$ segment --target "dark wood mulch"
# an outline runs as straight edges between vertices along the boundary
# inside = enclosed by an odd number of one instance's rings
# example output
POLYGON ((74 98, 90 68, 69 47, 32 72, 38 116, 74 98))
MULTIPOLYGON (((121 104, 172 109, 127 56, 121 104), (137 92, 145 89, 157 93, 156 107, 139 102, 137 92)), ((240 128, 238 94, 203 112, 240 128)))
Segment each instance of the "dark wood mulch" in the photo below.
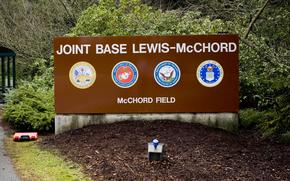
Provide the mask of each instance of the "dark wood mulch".
POLYGON ((98 180, 102 179, 107 180, 290 180, 290 145, 276 143, 272 141, 260 139, 255 133, 242 131, 236 135, 219 130, 195 124, 166 121, 145 122, 143 121, 131 121, 118 123, 101 125, 95 125, 72 131, 56 136, 49 136, 43 140, 40 144, 46 148, 55 149, 67 158, 83 166, 84 171, 93 179, 98 180), (153 138, 157 138, 165 144, 166 153, 165 158, 162 162, 149 162, 147 156, 147 145, 153 138))

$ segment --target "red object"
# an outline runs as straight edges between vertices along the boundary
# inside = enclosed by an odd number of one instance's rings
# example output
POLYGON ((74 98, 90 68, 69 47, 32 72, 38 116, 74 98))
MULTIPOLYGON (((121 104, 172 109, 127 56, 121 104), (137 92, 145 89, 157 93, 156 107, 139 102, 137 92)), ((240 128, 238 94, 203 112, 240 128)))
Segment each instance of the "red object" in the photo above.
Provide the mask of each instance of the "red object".
POLYGON ((16 141, 33 141, 38 139, 38 133, 36 132, 18 132, 20 133, 15 133, 13 136, 13 140, 16 141))

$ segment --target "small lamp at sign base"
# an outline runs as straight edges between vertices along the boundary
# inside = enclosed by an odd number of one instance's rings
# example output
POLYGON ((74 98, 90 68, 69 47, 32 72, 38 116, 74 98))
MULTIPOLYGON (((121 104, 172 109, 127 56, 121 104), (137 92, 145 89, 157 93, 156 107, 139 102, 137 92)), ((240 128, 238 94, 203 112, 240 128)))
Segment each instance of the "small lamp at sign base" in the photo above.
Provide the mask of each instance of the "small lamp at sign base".
POLYGON ((38 139, 38 133, 36 132, 16 132, 13 136, 13 140, 16 141, 33 141, 38 139))
POLYGON ((159 142, 157 139, 154 139, 152 142, 148 143, 148 155, 149 161, 153 161, 153 160, 157 161, 161 161, 163 158, 163 152, 164 144, 159 142))

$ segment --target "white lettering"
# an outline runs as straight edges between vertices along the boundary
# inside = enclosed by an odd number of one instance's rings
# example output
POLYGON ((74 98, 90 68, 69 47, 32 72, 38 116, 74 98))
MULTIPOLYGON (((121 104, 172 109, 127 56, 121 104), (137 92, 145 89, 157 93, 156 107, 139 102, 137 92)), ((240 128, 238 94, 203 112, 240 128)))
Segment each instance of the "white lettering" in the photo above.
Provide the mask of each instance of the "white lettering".
POLYGON ((220 46, 220 52, 227 52, 228 50, 228 43, 221 43, 220 46))
POLYGON ((235 52, 237 50, 237 46, 236 43, 232 42, 229 43, 229 48, 228 52, 235 52))
POLYGON ((166 103, 164 104, 169 103, 173 104, 171 103, 175 103, 176 100, 175 97, 156 97, 155 102, 158 103, 166 103))
POLYGON ((177 43, 176 46, 176 53, 185 53, 186 51, 186 44, 185 43, 179 44, 181 43, 177 43))
POLYGON ((192 53, 193 51, 193 46, 192 45, 188 45, 186 49, 187 51, 187 53, 192 53))
POLYGON ((210 43, 205 44, 207 43, 203 43, 203 52, 211 52, 211 51, 210 48, 211 50, 210 43), (207 49, 207 50, 206 51, 206 49, 207 49))
POLYGON ((170 51, 169 44, 167 43, 149 43, 151 44, 145 43, 140 43, 137 47, 136 44, 132 44, 132 51, 134 54, 138 54, 155 53, 168 53, 170 51))
POLYGON ((103 45, 101 44, 96 44, 96 54, 102 54, 103 52, 103 45))
POLYGON ((146 44, 142 43, 140 44, 139 45, 139 53, 146 53, 146 44))
POLYGON ((89 47, 92 45, 88 44, 74 45, 64 44, 66 45, 60 45, 59 49, 55 52, 59 55, 63 54, 67 55, 72 54, 84 54, 85 51, 85 54, 88 54, 89 50, 89 47))
POLYGON ((215 42, 211 44, 211 48, 212 52, 216 53, 220 51, 220 44, 219 44, 216 42, 215 42))
POLYGON ((113 45, 108 44, 102 45, 104 44, 96 44, 96 54, 126 54, 127 52, 126 47, 127 49, 127 44, 111 44, 113 45))
POLYGON ((169 45, 168 43, 163 43, 162 46, 162 53, 169 53, 170 50, 169 45))
POLYGON ((156 53, 157 51, 157 47, 159 50, 160 53, 160 44, 149 44, 148 47, 148 53, 156 53))
POLYGON ((198 53, 202 52, 202 44, 200 43, 195 43, 194 46, 194 51, 198 53), (199 46, 199 49, 197 49, 197 46, 199 46))
POLYGON ((117 100, 117 104, 149 104, 153 103, 153 98, 151 97, 133 97, 123 98, 118 97, 117 100))
POLYGON ((234 52, 237 50, 237 46, 236 43, 232 42, 227 43, 225 42, 216 42, 208 43, 210 42, 204 43, 197 42, 192 45, 184 43, 176 43, 176 53, 207 53, 214 52, 212 53, 225 52, 234 52))

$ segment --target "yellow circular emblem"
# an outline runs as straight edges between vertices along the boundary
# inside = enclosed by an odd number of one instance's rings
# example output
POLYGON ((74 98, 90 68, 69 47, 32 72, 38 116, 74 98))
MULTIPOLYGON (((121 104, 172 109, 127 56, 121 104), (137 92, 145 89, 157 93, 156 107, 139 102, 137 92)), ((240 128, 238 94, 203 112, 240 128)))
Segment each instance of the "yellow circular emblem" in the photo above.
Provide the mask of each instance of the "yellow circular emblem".
POLYGON ((89 88, 95 81, 96 77, 96 73, 94 68, 90 63, 82 61, 82 62, 75 63, 71 68, 69 73, 69 77, 71 82, 76 88, 83 89, 89 88))

